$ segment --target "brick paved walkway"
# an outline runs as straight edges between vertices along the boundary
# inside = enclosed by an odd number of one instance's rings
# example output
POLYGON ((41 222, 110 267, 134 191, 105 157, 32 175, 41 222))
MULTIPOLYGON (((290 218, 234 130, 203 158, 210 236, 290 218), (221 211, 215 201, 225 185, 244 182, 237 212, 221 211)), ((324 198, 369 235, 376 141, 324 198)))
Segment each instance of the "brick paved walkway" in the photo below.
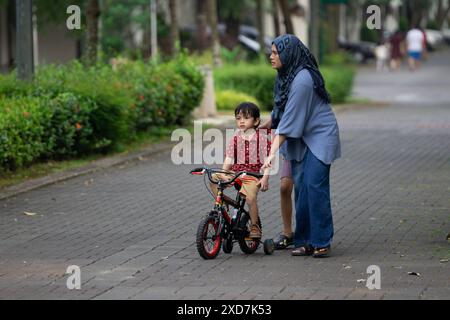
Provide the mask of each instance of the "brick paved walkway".
MULTIPOLYGON (((338 118, 342 134, 343 156, 332 168, 332 194, 335 229, 333 256, 327 260, 290 256, 290 251, 277 252, 267 257, 260 248, 254 255, 246 256, 236 247, 231 255, 220 254, 214 261, 205 261, 198 256, 194 243, 195 233, 200 217, 210 209, 211 203, 201 178, 189 176, 188 172, 193 166, 176 166, 171 163, 169 153, 163 153, 140 162, 113 168, 32 191, 0 202, 0 299, 307 299, 450 299, 450 242, 446 241, 450 226, 450 80, 449 51, 436 56, 414 80, 406 70, 396 75, 376 75, 365 70, 359 75, 356 90, 359 95, 386 98, 396 103, 389 107, 364 109, 339 113, 338 118), (359 279, 367 279, 366 269, 370 264, 381 267, 381 290, 369 290, 359 279), (70 265, 81 266, 81 290, 67 290, 65 269, 70 265), (439 92, 439 98, 435 102, 429 92, 439 92), (24 211, 37 213, 33 216, 24 215, 24 211), (421 276, 407 275, 415 271, 421 276), (415 96, 420 98, 403 101, 415 96)), ((280 231, 278 177, 271 180, 271 192, 263 194, 260 199, 265 236, 271 236, 280 231)))

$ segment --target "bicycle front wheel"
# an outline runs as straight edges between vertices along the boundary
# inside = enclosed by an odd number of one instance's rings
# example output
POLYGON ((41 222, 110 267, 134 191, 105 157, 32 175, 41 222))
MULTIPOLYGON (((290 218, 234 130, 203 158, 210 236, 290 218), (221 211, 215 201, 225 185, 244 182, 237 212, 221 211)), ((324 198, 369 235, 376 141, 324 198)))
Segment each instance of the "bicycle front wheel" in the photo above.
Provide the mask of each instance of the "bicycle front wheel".
POLYGON ((197 249, 201 257, 205 259, 212 259, 216 258, 220 251, 222 238, 219 233, 219 227, 217 219, 211 216, 207 216, 202 219, 198 227, 196 239, 197 249))

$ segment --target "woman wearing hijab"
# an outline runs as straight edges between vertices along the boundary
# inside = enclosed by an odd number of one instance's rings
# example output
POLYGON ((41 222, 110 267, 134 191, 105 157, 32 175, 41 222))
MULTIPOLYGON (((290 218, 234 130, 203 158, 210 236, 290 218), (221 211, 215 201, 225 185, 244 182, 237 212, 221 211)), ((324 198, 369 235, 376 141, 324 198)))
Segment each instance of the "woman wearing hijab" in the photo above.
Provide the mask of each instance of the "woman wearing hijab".
POLYGON ((270 155, 266 160, 264 167, 270 167, 277 152, 282 145, 285 158, 291 161, 292 175, 294 181, 296 220, 293 255, 298 256, 312 255, 316 257, 325 257, 329 255, 331 242, 334 232, 330 196, 330 167, 332 162, 340 156, 340 145, 339 130, 336 118, 331 108, 329 95, 325 88, 325 84, 314 57, 306 47, 297 37, 288 34, 278 37, 272 42, 271 66, 278 71, 274 89, 274 107, 271 119, 271 126, 276 130, 270 155))

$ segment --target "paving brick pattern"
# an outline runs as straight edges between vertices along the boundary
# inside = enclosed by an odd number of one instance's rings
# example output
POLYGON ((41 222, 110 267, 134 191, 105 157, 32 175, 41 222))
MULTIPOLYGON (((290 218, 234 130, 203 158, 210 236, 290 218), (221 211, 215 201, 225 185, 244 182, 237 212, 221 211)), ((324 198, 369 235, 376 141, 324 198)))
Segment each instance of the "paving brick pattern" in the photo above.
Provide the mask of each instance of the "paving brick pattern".
MULTIPOLYGON (((450 299, 450 242, 445 239, 450 230, 450 94, 448 90, 435 101, 405 102, 390 96, 394 104, 388 107, 360 109, 337 114, 342 137, 342 157, 331 167, 332 203, 335 230, 332 257, 325 259, 314 259, 310 257, 292 257, 289 250, 276 252, 268 257, 260 248, 254 255, 243 255, 236 244, 231 255, 222 253, 214 260, 206 261, 200 258, 195 247, 195 234, 199 220, 212 206, 211 198, 205 190, 202 178, 187 175, 193 165, 173 166, 168 151, 138 162, 112 168, 45 187, 0 201, 0 299, 450 299), (361 279, 367 279, 366 269, 370 265, 378 265, 381 270, 381 290, 369 290, 361 279), (68 265, 78 265, 81 269, 81 290, 69 290, 66 286, 68 265), (24 211, 37 213, 33 216, 25 215, 24 211), (416 271, 420 276, 408 275, 416 271)), ((419 76, 424 80, 420 87, 408 86, 408 72, 404 71, 397 75, 374 75, 372 71, 363 71, 358 77, 356 91, 377 94, 377 78, 382 86, 388 80, 404 97, 407 92, 427 91, 427 81, 433 73, 440 75, 449 89, 450 53, 445 52, 433 58, 419 76), (394 80, 403 78, 404 86, 394 80)), ((279 179, 275 177, 270 180, 270 191, 262 194, 259 200, 265 238, 280 232, 279 179)))

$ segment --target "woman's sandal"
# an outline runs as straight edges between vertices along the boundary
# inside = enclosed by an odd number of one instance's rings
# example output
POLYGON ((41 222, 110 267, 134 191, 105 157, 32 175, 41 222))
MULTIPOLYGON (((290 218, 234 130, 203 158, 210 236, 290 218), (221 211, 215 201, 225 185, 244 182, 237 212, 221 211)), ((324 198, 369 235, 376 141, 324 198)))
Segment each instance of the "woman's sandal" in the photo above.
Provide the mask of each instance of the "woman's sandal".
POLYGON ((295 248, 292 252, 292 256, 309 256, 313 254, 314 249, 310 246, 306 245, 308 246, 303 246, 295 248))
POLYGON ((330 247, 328 246, 329 247, 319 248, 314 248, 313 257, 315 258, 319 258, 328 257, 330 253, 330 247))

